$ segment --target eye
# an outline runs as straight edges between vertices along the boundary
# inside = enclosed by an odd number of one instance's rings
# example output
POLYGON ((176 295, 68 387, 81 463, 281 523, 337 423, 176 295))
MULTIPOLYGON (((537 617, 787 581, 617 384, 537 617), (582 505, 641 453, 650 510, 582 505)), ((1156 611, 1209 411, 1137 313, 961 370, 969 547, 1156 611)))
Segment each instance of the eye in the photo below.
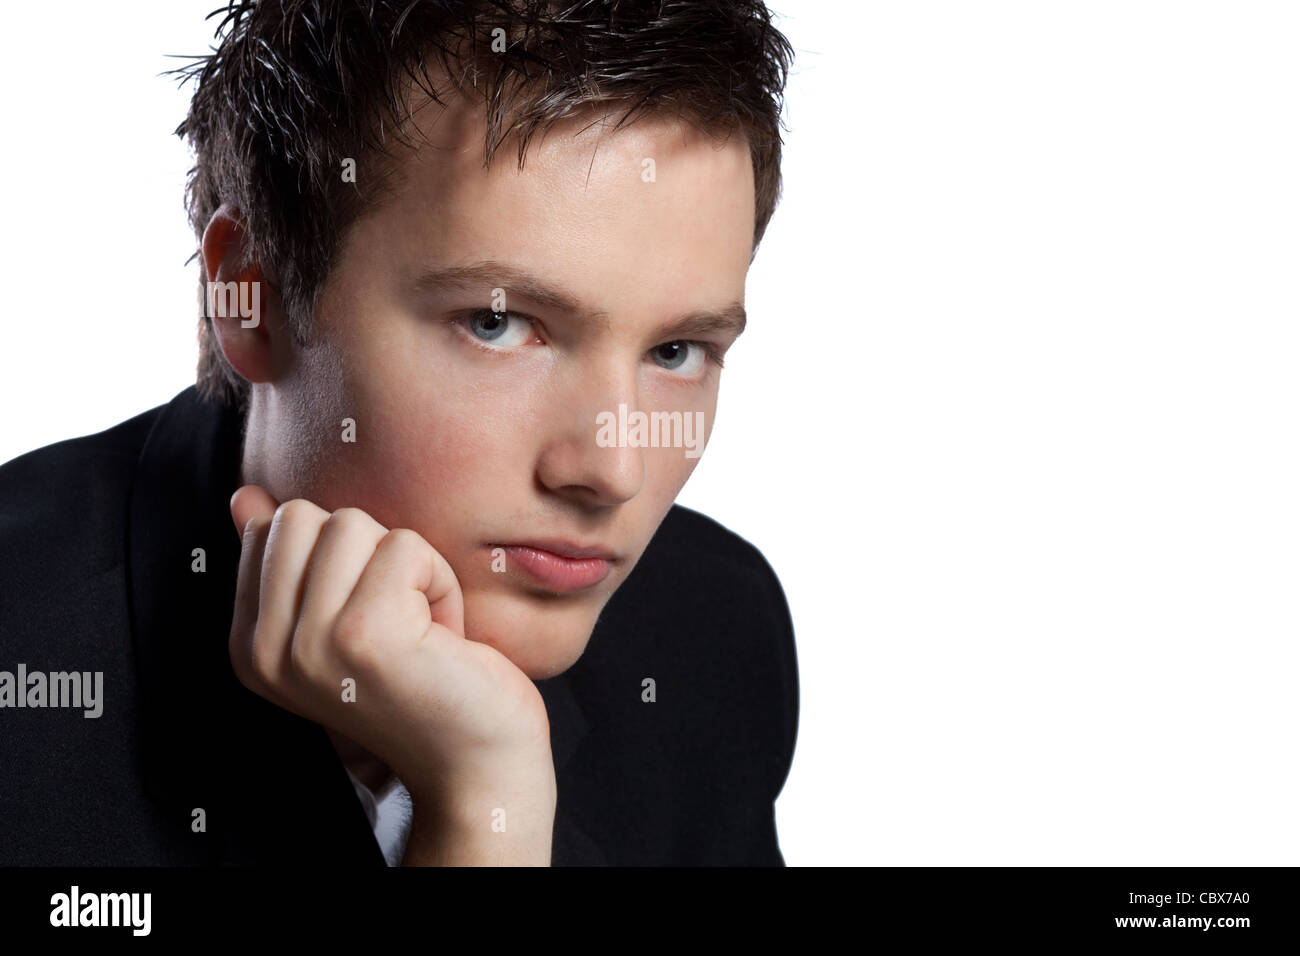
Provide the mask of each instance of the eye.
POLYGON ((534 330, 529 320, 514 313, 506 312, 497 312, 487 309, 482 309, 474 312, 466 317, 465 325, 476 340, 494 348, 508 349, 521 345, 528 341, 534 330))
POLYGON ((703 366, 706 359, 711 359, 721 365, 709 346, 701 342, 683 340, 664 343, 652 349, 650 353, 656 364, 683 377, 688 378, 696 376, 703 366))

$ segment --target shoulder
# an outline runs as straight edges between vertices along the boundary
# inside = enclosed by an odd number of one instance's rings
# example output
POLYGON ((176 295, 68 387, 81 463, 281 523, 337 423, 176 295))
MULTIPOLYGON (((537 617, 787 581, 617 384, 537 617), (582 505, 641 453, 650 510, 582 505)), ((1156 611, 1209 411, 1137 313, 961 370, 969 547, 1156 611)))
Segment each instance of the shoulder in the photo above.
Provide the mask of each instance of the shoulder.
POLYGON ((750 683, 741 699, 751 701, 773 717, 777 744, 776 791, 782 788, 793 756, 799 712, 798 664, 793 623, 786 595, 776 572, 758 547, 708 516, 676 504, 664 521, 662 545, 666 558, 675 562, 694 584, 704 602, 713 609, 712 621, 730 658, 726 665, 750 683))
MULTIPOLYGON (((160 405, 100 432, 62 440, 22 454, 0 465, 0 491, 21 493, 36 492, 47 489, 56 490, 86 476, 101 476, 107 470, 128 472, 138 458, 150 430, 164 406, 160 405)), ((13 513, 15 503, 6 496, 0 503, 0 515, 13 513)))
POLYGON ((42 558, 77 546, 80 570, 92 570, 119 559, 122 541, 113 531, 124 530, 127 501, 137 461, 152 426, 163 405, 100 432, 60 441, 20 455, 0 466, 0 538, 7 559, 0 561, 0 574, 8 585, 16 584, 11 577, 22 570, 31 573, 49 570, 42 558))
POLYGON ((675 504, 666 516, 632 574, 611 601, 599 655, 614 669, 613 657, 635 661, 649 677, 656 677, 657 695, 677 724, 673 729, 687 748, 698 742, 700 760, 716 760, 729 752, 763 778, 762 790, 771 798, 783 787, 793 757, 799 712, 798 664, 791 613, 779 578, 761 551, 742 536, 695 510, 675 504))
POLYGON ((680 505, 673 505, 642 557, 646 572, 642 585, 672 589, 680 598, 692 600, 704 624, 732 627, 751 625, 776 644, 780 653, 793 653, 793 629, 787 601, 777 574, 761 551, 745 538, 705 515, 680 505))
POLYGON ((687 561, 694 570, 709 570, 745 579, 753 578, 779 587, 774 573, 759 549, 738 534, 708 516, 675 503, 670 509, 647 549, 647 557, 670 556, 676 561, 687 561))
POLYGON ((627 583, 648 598, 650 591, 673 593, 675 602, 691 602, 691 611, 700 624, 724 626, 758 625, 761 632, 775 640, 792 642, 789 609, 778 577, 761 551, 752 543, 708 516, 675 504, 664 518, 627 583))

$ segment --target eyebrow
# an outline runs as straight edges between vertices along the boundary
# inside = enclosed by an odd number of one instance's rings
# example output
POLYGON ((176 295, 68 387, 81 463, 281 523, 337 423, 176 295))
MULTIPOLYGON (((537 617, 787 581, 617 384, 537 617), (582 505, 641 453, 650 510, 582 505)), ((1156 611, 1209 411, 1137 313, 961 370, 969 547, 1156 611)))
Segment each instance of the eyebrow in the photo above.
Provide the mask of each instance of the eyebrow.
MULTIPOLYGON (((492 260, 484 260, 471 265, 450 267, 424 272, 414 281, 418 290, 425 293, 433 293, 451 289, 502 288, 510 295, 518 295, 551 310, 581 317, 591 321, 600 321, 608 327, 609 312, 585 308, 578 297, 563 288, 556 286, 525 270, 492 260)), ((734 302, 720 309, 694 311, 675 318, 659 330, 663 335, 681 337, 717 332, 730 333, 738 337, 746 328, 747 318, 742 302, 734 302)))

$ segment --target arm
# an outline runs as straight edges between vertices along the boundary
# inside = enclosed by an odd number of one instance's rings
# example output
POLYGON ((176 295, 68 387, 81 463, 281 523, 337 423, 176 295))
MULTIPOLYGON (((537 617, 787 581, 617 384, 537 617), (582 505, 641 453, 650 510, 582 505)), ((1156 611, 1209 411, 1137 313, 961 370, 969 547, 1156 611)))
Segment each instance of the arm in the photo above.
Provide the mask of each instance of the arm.
POLYGON ((281 505, 261 489, 245 485, 231 500, 232 517, 244 533, 230 643, 231 664, 242 684, 275 704, 327 728, 338 750, 340 741, 374 757, 376 774, 389 768, 406 786, 412 800, 412 826, 404 863, 549 865, 556 790, 547 713, 538 689, 522 671, 490 645, 465 639, 463 595, 449 563, 413 530, 388 530, 358 508, 329 512, 299 498, 281 505))
POLYGON ((502 769, 499 784, 479 784, 443 798, 428 795, 414 796, 411 829, 401 866, 550 866, 557 786, 549 748, 545 752, 524 756, 515 767, 502 769))

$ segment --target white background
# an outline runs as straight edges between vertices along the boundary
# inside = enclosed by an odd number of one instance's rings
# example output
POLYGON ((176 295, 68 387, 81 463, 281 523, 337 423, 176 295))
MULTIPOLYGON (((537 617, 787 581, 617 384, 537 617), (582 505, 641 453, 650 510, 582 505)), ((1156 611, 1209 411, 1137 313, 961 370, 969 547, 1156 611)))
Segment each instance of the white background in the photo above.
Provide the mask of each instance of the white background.
MULTIPOLYGON (((802 708, 796 763, 777 807, 782 846, 789 864, 1295 865, 1300 862, 1296 750, 1300 556, 1300 374, 1300 6, 1265 2, 772 2, 799 56, 789 91, 784 197, 749 277, 750 328, 728 358, 717 430, 680 502, 710 514, 760 547, 780 575, 793 611, 800 655, 802 708)), ((189 155, 171 131, 183 117, 188 93, 156 74, 177 64, 162 55, 206 50, 215 0, 154 0, 131 8, 80 2, 63 14, 57 51, 47 41, 49 12, 31 4, 9 8, 0 46, 0 124, 5 168, 0 460, 64 437, 97 431, 169 399, 193 381, 197 279, 181 196, 189 155)))

